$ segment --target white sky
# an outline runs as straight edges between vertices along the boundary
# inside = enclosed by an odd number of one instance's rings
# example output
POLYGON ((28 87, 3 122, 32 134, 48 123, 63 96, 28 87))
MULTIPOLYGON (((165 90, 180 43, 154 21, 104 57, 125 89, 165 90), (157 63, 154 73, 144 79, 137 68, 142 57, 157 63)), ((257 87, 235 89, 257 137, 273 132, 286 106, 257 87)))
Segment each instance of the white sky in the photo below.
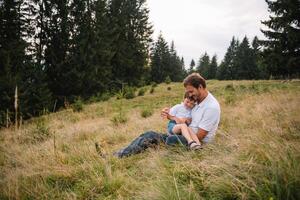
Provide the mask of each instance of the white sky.
POLYGON ((184 57, 186 66, 188 68, 192 58, 193 58, 197 64, 200 57, 205 51, 212 57, 216 52, 219 62, 222 60, 231 40, 232 36, 236 36, 241 40, 246 34, 251 41, 256 34, 259 38, 263 38, 260 28, 266 28, 259 22, 268 18, 268 14, 267 5, 264 0, 249 0, 245 1, 239 0, 147 0, 150 11, 150 21, 154 27, 154 39, 156 40, 159 33, 161 30, 164 37, 169 43, 174 40, 178 55, 184 57))

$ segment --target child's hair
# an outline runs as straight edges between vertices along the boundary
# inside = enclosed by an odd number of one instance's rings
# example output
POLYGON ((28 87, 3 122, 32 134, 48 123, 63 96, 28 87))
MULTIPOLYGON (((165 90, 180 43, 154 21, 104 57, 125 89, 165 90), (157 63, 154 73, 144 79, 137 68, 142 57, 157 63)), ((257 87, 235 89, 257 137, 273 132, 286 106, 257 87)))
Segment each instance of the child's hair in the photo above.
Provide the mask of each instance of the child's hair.
POLYGON ((185 92, 184 96, 184 100, 186 98, 191 101, 195 101, 194 97, 192 96, 190 96, 189 92, 185 92))

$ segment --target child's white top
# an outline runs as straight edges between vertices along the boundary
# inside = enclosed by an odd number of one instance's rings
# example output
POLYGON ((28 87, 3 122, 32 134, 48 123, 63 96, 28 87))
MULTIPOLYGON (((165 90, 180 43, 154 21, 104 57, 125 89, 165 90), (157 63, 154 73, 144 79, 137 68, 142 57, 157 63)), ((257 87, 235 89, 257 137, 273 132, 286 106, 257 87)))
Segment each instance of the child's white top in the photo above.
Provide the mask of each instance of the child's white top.
POLYGON ((192 117, 191 114, 192 109, 187 108, 184 104, 185 103, 180 103, 182 104, 178 104, 172 107, 169 112, 170 115, 180 118, 190 118, 192 117))

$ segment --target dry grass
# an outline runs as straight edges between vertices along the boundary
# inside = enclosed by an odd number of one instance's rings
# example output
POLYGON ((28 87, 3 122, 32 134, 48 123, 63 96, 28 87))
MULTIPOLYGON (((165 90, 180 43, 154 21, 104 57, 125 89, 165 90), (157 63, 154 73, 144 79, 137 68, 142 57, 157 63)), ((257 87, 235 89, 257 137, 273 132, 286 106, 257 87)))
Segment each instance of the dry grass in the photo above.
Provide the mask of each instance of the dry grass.
POLYGON ((200 152, 191 152, 178 148, 166 148, 162 145, 157 149, 150 149, 144 153, 120 160, 110 156, 105 159, 99 158, 94 145, 97 141, 109 155, 116 150, 124 146, 141 133, 147 130, 154 130, 160 132, 165 132, 167 122, 160 119, 159 110, 165 106, 170 106, 180 101, 184 91, 181 83, 160 84, 152 95, 148 92, 143 95, 130 100, 117 100, 113 98, 105 102, 96 103, 84 106, 83 111, 78 113, 71 110, 67 110, 30 120, 16 133, 13 128, 0 130, 0 199, 296 199, 300 199, 300 82, 296 80, 291 82, 269 81, 209 81, 208 86, 210 90, 220 101, 222 110, 222 118, 215 142, 207 146, 200 152), (120 105, 128 120, 125 124, 114 124, 111 120, 114 116, 119 114, 120 105), (141 111, 149 108, 153 109, 153 114, 147 118, 141 117, 141 111), (42 140, 36 137, 36 133, 43 133, 42 140), (171 87, 170 92, 166 87, 171 87))

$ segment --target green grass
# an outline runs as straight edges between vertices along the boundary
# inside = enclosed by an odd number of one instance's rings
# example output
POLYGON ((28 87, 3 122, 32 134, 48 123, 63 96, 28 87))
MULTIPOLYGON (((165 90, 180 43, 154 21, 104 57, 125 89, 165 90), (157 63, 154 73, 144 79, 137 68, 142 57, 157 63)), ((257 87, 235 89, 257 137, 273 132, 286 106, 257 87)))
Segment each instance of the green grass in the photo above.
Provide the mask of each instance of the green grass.
POLYGON ((222 112, 221 120, 215 142, 208 145, 199 152, 191 152, 181 147, 167 148, 162 145, 155 149, 149 149, 141 154, 122 159, 118 159, 112 156, 113 152, 123 147, 143 132, 149 129, 165 133, 167 121, 160 118, 160 111, 163 107, 170 106, 181 102, 184 91, 182 83, 158 84, 154 93, 149 92, 130 99, 112 97, 106 101, 86 104, 81 112, 74 112, 70 109, 27 120, 17 132, 12 128, 0 130, 0 199, 164 199, 254 199, 293 200, 300 199, 300 104, 300 81, 296 80, 288 82, 274 81, 222 81, 210 80, 207 84, 209 91, 220 101, 222 112), (95 142, 99 143, 107 157, 101 158, 95 148, 95 142))

